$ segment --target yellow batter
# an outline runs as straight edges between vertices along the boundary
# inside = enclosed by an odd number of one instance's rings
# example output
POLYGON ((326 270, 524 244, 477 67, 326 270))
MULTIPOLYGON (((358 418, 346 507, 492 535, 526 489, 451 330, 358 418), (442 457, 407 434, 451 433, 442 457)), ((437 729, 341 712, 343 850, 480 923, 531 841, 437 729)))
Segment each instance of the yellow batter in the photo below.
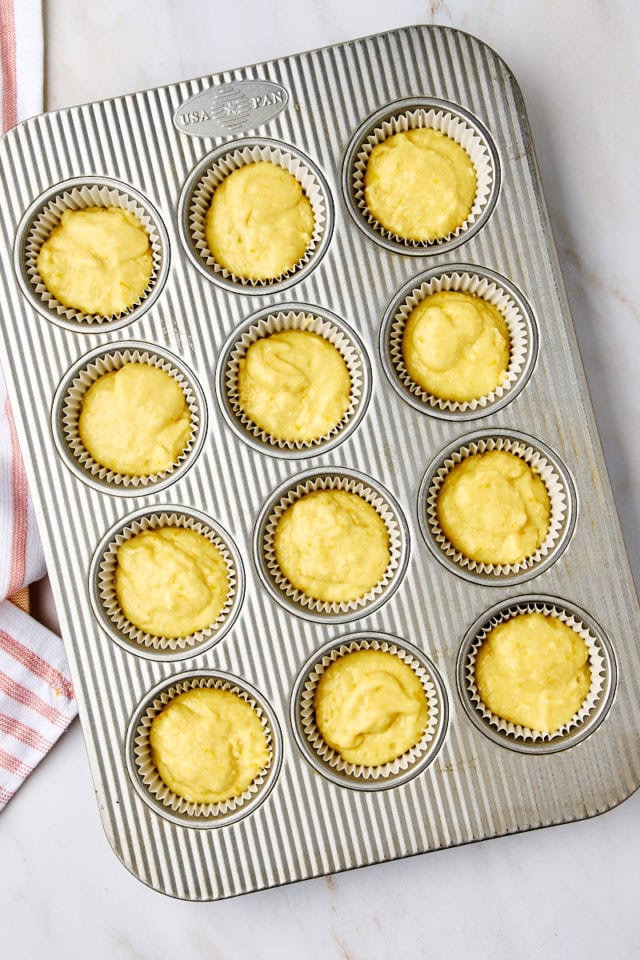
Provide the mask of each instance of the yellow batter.
POLYGON ((428 296, 417 305, 408 317, 403 336, 402 349, 405 366, 412 379, 430 394, 441 399, 462 402, 479 399, 495 390, 505 379, 510 357, 510 339, 508 327, 502 314, 493 304, 473 294, 453 291, 441 291, 428 296))
POLYGON ((489 564, 506 564, 519 562, 535 553, 548 535, 551 507, 546 485, 524 460, 509 452, 496 450, 466 458, 449 472, 441 488, 437 503, 438 518, 443 532, 456 549, 472 560, 489 564))
POLYGON ((188 801, 199 803, 215 803, 241 796, 271 760, 265 730, 254 708, 234 692, 211 688, 195 688, 179 695, 153 720, 150 735, 153 761, 163 782, 176 794, 188 801))
POLYGON ((83 397, 79 422, 79 432, 83 445, 97 463, 123 475, 148 476, 169 468, 176 462, 189 441, 192 431, 190 414, 184 393, 177 381, 167 372, 144 363, 126 363, 119 370, 106 373, 94 382, 83 397))
POLYGON ((378 144, 372 150, 365 173, 365 199, 369 212, 384 228, 402 238, 419 241, 432 241, 445 237, 464 223, 472 209, 477 189, 475 169, 469 156, 461 146, 442 132, 428 128, 399 132, 378 144))
POLYGON ((349 406, 351 386, 350 376, 345 362, 337 348, 321 336, 309 331, 287 330, 263 338, 253 343, 239 364, 238 387, 240 404, 246 415, 261 428, 276 438, 291 441, 308 441, 319 438, 330 432, 341 420, 349 406))
POLYGON ((363 650, 348 654, 331 664, 320 678, 315 697, 315 713, 317 726, 324 740, 347 762, 367 766, 378 766, 396 759, 420 741, 427 724, 428 712, 426 697, 421 682, 413 670, 396 656, 385 651, 363 650))
POLYGON ((46 287, 59 303, 91 315, 110 317, 128 310, 140 299, 147 289, 153 270, 153 260, 147 232, 137 218, 131 212, 115 207, 100 208, 96 207, 74 211, 68 210, 63 213, 60 222, 43 244, 37 257, 37 269, 46 287))
POLYGON ((294 503, 284 512, 276 528, 274 540, 276 559, 281 571, 293 586, 314 599, 331 602, 345 602, 361 598, 382 579, 390 561, 388 533, 384 522, 375 509, 357 494, 339 490, 322 490, 310 493, 294 503))
POLYGON ((192 529, 165 527, 144 531, 122 543, 117 552, 117 563, 115 577, 115 589, 121 609, 131 622, 151 635, 172 638, 183 637, 212 625, 222 611, 228 595, 229 585, 227 566, 219 549, 205 536, 192 529))
POLYGON ((516 616, 492 629, 478 653, 476 664, 476 681, 481 699, 490 711, 504 719, 540 732, 553 733, 569 721, 582 706, 590 687, 589 653, 584 640, 572 629, 556 617, 533 613, 516 616))
POLYGON ((314 227, 314 216, 311 204, 297 179, 286 170, 274 163, 260 161, 240 167, 225 178, 215 191, 205 222, 205 235, 210 251, 217 262, 238 277, 257 280, 273 280, 292 268, 304 255, 311 241, 314 227))

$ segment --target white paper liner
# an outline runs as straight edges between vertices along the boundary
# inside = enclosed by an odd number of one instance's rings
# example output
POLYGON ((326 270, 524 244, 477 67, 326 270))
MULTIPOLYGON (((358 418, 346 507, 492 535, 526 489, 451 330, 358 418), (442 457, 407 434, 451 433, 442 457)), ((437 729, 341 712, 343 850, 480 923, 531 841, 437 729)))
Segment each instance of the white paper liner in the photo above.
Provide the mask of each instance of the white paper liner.
POLYGON ((187 215, 190 245, 194 248, 201 260, 213 274, 238 285, 256 287, 272 287, 297 273, 310 262, 319 246, 327 226, 327 203, 322 185, 310 166, 298 156, 284 148, 264 144, 233 150, 213 162, 197 182, 188 201, 187 215), (205 234, 206 216, 211 204, 215 190, 231 173, 243 166, 260 161, 271 162, 285 169, 297 179, 312 207, 314 218, 314 228, 309 246, 297 263, 277 277, 265 280, 237 276, 217 262, 208 246, 205 234))
POLYGON ((169 686, 158 695, 142 716, 134 735, 134 762, 139 778, 151 796, 173 812, 203 819, 217 819, 238 811, 256 796, 264 784, 274 761, 274 740, 268 719, 260 704, 247 690, 222 678, 203 676, 182 681, 169 686), (253 707, 261 722, 266 735, 269 754, 269 762, 241 795, 216 803, 199 803, 187 800, 174 793, 162 780, 153 762, 150 741, 150 731, 153 720, 168 704, 180 694, 193 689, 204 687, 224 690, 236 694, 253 707))
POLYGON ((451 272, 438 275, 415 288, 404 300, 392 318, 387 333, 388 354, 399 381, 408 392, 426 405, 440 410, 460 413, 489 407, 511 390, 523 374, 532 345, 529 329, 520 309, 509 293, 497 283, 480 274, 451 272), (484 396, 467 401, 456 401, 441 398, 429 393, 413 380, 405 366, 402 345, 405 328, 411 313, 425 298, 441 291, 452 291, 473 294, 490 303, 498 309, 506 322, 509 332, 509 364, 502 381, 494 390, 484 396))
POLYGON ((250 434, 262 442, 281 449, 293 450, 312 449, 325 444, 337 436, 347 427, 359 410, 363 400, 364 384, 364 362, 355 344, 341 328, 328 318, 319 313, 296 311, 279 311, 260 319, 240 336, 229 353, 224 372, 224 384, 230 408, 239 424, 250 434), (316 333, 333 345, 340 353, 348 369, 351 383, 349 405, 340 421, 326 434, 308 441, 291 441, 275 437, 254 423, 246 414, 241 406, 238 391, 239 363, 246 355, 251 345, 260 339, 284 330, 301 330, 316 333))
POLYGON ((133 320, 137 308, 149 297, 160 275, 163 255, 162 242, 155 219, 147 208, 131 195, 121 190, 100 183, 88 184, 68 189, 47 202, 31 222, 24 247, 26 272, 35 296, 53 313, 66 320, 88 325, 100 325, 116 322, 127 316, 133 320), (91 207, 116 207, 133 213, 148 234, 153 262, 153 270, 146 290, 129 308, 117 314, 107 317, 95 314, 86 314, 79 310, 61 304, 47 288, 38 271, 37 260, 41 248, 61 219, 64 211, 85 209, 91 207))
POLYGON ((403 247, 424 248, 433 248, 447 243, 469 229, 482 214, 487 205, 491 192, 495 175, 490 154, 485 141, 473 127, 460 116, 442 109, 418 107, 386 118, 376 128, 365 135, 356 154, 352 175, 352 192, 359 213, 375 232, 403 247), (476 192, 470 213, 462 224, 445 236, 429 241, 420 241, 402 237, 384 228, 368 209, 365 196, 365 180, 366 170, 373 147, 396 134, 420 128, 430 128, 441 132, 459 144, 466 152, 474 165, 476 176, 476 192))
POLYGON ((372 486, 355 477, 328 475, 308 479, 299 483, 283 494, 271 509, 264 528, 261 545, 263 557, 271 580, 287 599, 305 609, 329 616, 336 616, 362 610, 378 599, 392 584, 400 568, 403 542, 402 527, 394 510, 384 497, 372 486), (389 539, 389 563, 381 580, 362 597, 349 601, 324 601, 313 598, 291 584, 279 568, 275 551, 275 532, 281 517, 291 505, 306 495, 319 490, 341 490, 357 494, 374 508, 385 524, 389 539))
POLYGON ((441 712, 441 706, 437 690, 425 667, 403 647, 389 642, 372 639, 345 642, 328 652, 312 667, 302 688, 297 708, 302 729, 309 745, 319 760, 331 768, 356 779, 384 780, 406 771, 420 762, 428 751, 437 731, 441 712), (412 669, 420 681, 426 697, 428 710, 427 725, 420 740, 395 760, 376 766, 359 765, 347 762, 340 754, 326 743, 317 727, 315 715, 315 695, 320 679, 328 667, 343 656, 362 650, 375 650, 395 655, 412 669))
POLYGON ((563 738, 587 722, 599 704, 604 690, 606 669, 606 664, 599 638, 575 613, 558 605, 547 602, 530 602, 520 603, 516 601, 492 617, 477 634, 467 653, 464 669, 467 694, 478 712, 491 727, 518 740, 537 742, 547 742, 563 738), (529 613, 539 613, 557 618, 575 631, 584 641, 589 652, 589 667, 591 675, 591 685, 583 704, 574 716, 555 732, 549 733, 531 729, 504 719, 491 712, 481 699, 475 680, 475 669, 478 652, 493 628, 520 615, 529 613))
POLYGON ((114 346, 113 350, 105 353, 88 362, 77 374, 63 397, 60 410, 62 431, 66 445, 72 457, 91 476, 106 483, 129 488, 146 488, 160 482, 183 466, 192 452, 200 427, 200 416, 195 391, 186 376, 166 357, 152 350, 130 349, 119 350, 114 346), (79 433, 79 421, 83 397, 93 383, 107 373, 119 370, 127 363, 141 363, 156 367, 168 373, 177 381, 184 393, 191 419, 191 435, 185 448, 172 466, 155 474, 143 476, 136 476, 118 473, 98 463, 85 448, 79 433))
POLYGON ((540 451, 522 441, 505 436, 495 435, 463 445, 446 458, 434 475, 427 494, 426 512, 428 528, 434 541, 446 556, 456 564, 472 572, 491 575, 495 577, 509 576, 531 569, 542 562, 560 543, 567 511, 569 495, 564 482, 553 463, 540 451), (441 529, 438 516, 437 504, 440 491, 447 474, 467 457, 495 450, 506 451, 523 459, 543 481, 549 495, 551 511, 547 536, 535 553, 519 562, 506 564, 491 564, 473 560, 467 557, 454 547, 441 529))
POLYGON ((148 648, 163 651, 183 650, 202 646, 220 632, 234 607, 238 588, 238 573, 234 559, 228 545, 214 528, 187 514, 166 512, 156 512, 137 518, 118 532, 104 550, 97 572, 97 593, 104 615, 110 622, 112 627, 125 641, 148 648), (150 634, 139 628, 129 620, 121 609, 115 589, 115 580, 118 550, 126 541, 145 531, 164 528, 179 528, 192 530, 203 535, 220 551, 226 566, 228 578, 228 591, 225 603, 214 623, 200 630, 179 638, 171 638, 150 634))

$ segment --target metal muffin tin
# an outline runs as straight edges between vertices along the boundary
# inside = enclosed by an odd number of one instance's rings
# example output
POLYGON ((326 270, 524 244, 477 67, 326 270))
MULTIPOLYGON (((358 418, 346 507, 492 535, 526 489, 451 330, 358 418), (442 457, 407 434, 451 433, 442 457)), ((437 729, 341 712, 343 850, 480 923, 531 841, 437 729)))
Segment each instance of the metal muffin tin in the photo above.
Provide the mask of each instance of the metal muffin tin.
POLYGON ((640 784, 640 660, 637 642, 639 611, 565 296, 521 94, 507 66, 482 42, 449 28, 416 26, 325 49, 34 118, 10 131, 0 143, 1 337, 5 372, 52 580, 105 832, 117 856, 141 881, 167 894, 193 900, 215 899, 429 850, 595 815, 625 800, 640 784), (508 280, 531 307, 539 335, 538 356, 525 387, 472 423, 435 417, 415 408, 390 384, 379 348, 380 324, 400 291, 427 267, 484 268, 508 280), (566 548, 527 582, 471 582, 436 560, 420 532, 420 485, 429 465, 474 428, 499 434, 525 434, 564 463, 576 495, 572 503, 575 528, 566 548), (320 773, 299 747, 292 696, 302 669, 329 645, 383 634, 415 647, 438 672, 448 713, 436 754, 416 775, 380 789, 355 790, 320 773), (395 592, 347 623, 308 618, 276 601, 264 587, 253 556, 255 523, 276 490, 309 470, 363 474, 390 492, 407 521, 408 566, 395 592), (359 334, 371 368, 371 398, 364 418, 336 444, 294 461, 238 437, 220 410, 215 370, 225 342, 256 313, 285 311, 292 302, 329 311, 359 334), (237 619, 219 642, 174 661, 115 642, 93 614, 91 561, 107 532, 138 511, 169 508, 200 511, 229 533, 245 569, 246 588, 237 619), (119 485, 86 483, 60 456, 58 423, 50 424, 57 389, 87 352, 132 341, 179 356, 203 388, 202 446, 165 485, 123 497, 119 485), (607 689, 594 723, 558 751, 552 740, 529 754, 485 730, 457 685, 459 652, 495 605, 532 597, 582 611, 591 630, 601 630, 608 663, 607 689), (188 257, 179 199, 208 155, 240 146, 250 133, 250 143, 275 142, 308 158, 326 183, 334 233, 314 260, 281 285, 250 288, 214 283, 188 257), (485 219, 447 244, 400 251, 354 221, 347 156, 351 142, 385 114, 425 100, 443 101, 487 138, 497 183, 485 219), (154 299, 122 325, 57 323, 25 292, 23 227, 44 199, 75 177, 90 182, 115 181, 150 206, 166 229, 166 280, 154 299), (136 721, 158 690, 194 676, 231 676, 273 711, 274 765, 258 803, 211 824, 148 799, 133 762, 136 721))

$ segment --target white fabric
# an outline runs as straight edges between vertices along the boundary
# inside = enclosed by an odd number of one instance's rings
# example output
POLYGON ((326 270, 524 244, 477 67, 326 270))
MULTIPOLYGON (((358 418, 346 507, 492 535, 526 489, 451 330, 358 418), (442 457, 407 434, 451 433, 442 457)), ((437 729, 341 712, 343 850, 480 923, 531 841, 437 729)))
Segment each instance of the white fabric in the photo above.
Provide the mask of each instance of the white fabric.
POLYGON ((44 36, 42 18, 43 0, 14 0, 14 16, 16 40, 16 69, 18 81, 17 86, 17 99, 18 119, 23 120, 42 112, 43 106, 44 74, 44 36))
MULTIPOLYGON (((4 382, 0 372, 0 811, 66 728, 77 712, 62 643, 58 637, 14 605, 7 596, 44 575, 44 561, 4 382)), ((43 46, 42 5, 38 0, 0 0, 0 99, 3 127, 42 111, 43 102, 43 46)))

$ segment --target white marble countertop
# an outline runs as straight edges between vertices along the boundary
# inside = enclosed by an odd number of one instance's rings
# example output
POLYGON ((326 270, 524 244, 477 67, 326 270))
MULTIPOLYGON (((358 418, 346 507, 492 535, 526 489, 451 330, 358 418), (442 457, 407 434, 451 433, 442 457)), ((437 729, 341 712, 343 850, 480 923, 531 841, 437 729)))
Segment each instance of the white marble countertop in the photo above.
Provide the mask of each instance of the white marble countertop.
MULTIPOLYGON (((640 954, 638 863, 640 859, 640 793, 603 818, 454 849, 214 904, 195 905, 170 900, 143 887, 116 861, 102 833, 79 728, 77 723, 0 816, 0 955, 8 960, 74 960, 89 953, 94 960, 188 958, 342 958, 376 960, 392 956, 464 958, 637 958, 640 954)), ((636 576, 640 580, 640 376, 640 292, 636 232, 640 211, 637 171, 640 142, 636 97, 640 84, 640 9, 630 0, 451 0, 432 3, 322 0, 301 3, 236 1, 228 6, 192 0, 89 3, 84 0, 51 0, 46 4, 47 108, 55 108, 220 70, 416 22, 448 24, 473 33, 494 47, 514 70, 525 96, 567 287, 622 522, 636 576)))

